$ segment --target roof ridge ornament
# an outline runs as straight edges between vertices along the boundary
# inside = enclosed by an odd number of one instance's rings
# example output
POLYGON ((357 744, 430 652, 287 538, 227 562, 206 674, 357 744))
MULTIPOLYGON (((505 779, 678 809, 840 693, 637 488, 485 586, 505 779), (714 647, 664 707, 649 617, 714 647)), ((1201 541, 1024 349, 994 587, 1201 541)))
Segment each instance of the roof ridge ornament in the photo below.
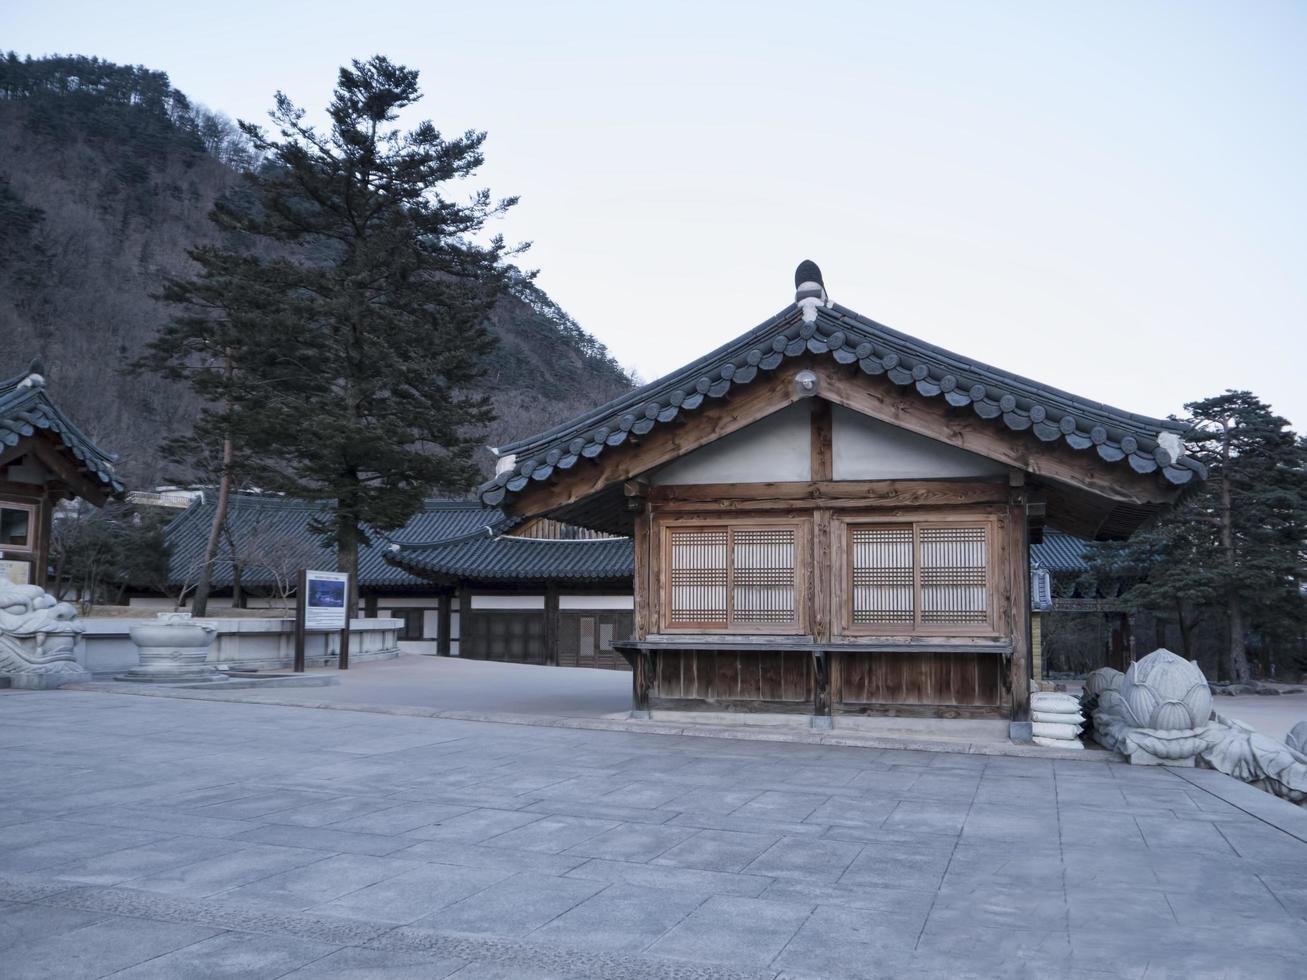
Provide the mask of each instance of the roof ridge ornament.
POLYGON ((1185 454, 1185 447, 1183 439, 1179 433, 1168 431, 1158 432, 1157 438, 1158 446, 1170 456, 1170 465, 1175 465, 1185 454))
POLYGON ((795 285, 796 289, 795 304, 801 309, 803 322, 812 324, 816 320, 818 309, 824 306, 828 308, 833 305, 826 292, 820 268, 811 260, 806 259, 798 265, 795 274, 795 285))
POLYGON ((30 363, 28 370, 28 374, 18 383, 17 388, 43 388, 45 385, 44 368, 42 360, 38 357, 34 357, 30 363))

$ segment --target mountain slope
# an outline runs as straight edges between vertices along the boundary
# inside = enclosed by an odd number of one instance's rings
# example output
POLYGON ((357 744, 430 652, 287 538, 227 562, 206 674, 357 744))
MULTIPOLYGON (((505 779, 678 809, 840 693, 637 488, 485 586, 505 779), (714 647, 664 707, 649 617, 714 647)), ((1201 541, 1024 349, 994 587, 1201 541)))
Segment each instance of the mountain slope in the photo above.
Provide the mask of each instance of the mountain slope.
MULTIPOLYGON (((169 308, 152 298, 165 276, 188 272, 187 247, 219 237, 206 216, 215 199, 236 184, 245 152, 229 121, 190 104, 163 73, 74 56, 21 60, 12 55, 0 60, 0 377, 17 372, 35 355, 43 359, 53 396, 104 448, 120 453, 119 471, 129 484, 140 486, 182 476, 159 460, 155 449, 165 437, 187 429, 201 406, 188 388, 131 374, 127 368, 170 316, 169 308)), ((484 382, 500 417, 485 435, 489 445, 507 442, 612 397, 630 387, 630 381, 601 346, 537 289, 525 281, 495 309, 490 326, 499 341, 484 382)))

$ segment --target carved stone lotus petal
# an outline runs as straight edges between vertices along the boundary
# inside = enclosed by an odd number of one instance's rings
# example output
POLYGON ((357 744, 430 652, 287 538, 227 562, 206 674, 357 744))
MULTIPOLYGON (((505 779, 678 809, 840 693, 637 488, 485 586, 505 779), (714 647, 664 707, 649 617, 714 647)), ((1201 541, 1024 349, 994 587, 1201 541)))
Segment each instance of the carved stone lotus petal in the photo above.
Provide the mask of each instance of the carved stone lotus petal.
POLYGON ((1086 696, 1100 695, 1105 690, 1115 690, 1119 689, 1124 678, 1122 672, 1110 667, 1102 667, 1089 673, 1084 684, 1083 691, 1086 696))
POLYGON ((1154 715, 1160 705, 1156 695, 1148 686, 1129 684, 1130 676, 1127 674, 1127 683, 1121 691, 1124 709, 1124 719, 1128 725, 1138 728, 1151 728, 1158 727, 1153 722, 1154 715))

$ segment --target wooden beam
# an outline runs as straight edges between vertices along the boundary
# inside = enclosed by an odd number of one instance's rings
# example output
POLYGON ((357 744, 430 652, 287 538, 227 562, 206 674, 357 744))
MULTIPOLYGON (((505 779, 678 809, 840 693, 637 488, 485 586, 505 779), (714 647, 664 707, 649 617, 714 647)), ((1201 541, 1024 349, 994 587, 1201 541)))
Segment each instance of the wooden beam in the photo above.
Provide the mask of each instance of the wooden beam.
POLYGON ((833 480, 833 439, 831 403, 822 398, 812 398, 811 403, 810 440, 810 480, 820 482, 833 480))
POLYGON ((63 452, 49 444, 46 439, 32 438, 28 450, 72 488, 77 495, 87 500, 97 507, 102 506, 107 502, 108 495, 99 482, 90 478, 71 454, 63 452))
POLYGON ((1008 489, 1005 483, 944 480, 885 480, 878 481, 779 482, 740 484, 663 485, 649 488, 649 500, 662 508, 675 504, 699 504, 711 509, 715 506, 741 507, 761 503, 828 505, 847 503, 863 507, 947 506, 1007 503, 1008 489))

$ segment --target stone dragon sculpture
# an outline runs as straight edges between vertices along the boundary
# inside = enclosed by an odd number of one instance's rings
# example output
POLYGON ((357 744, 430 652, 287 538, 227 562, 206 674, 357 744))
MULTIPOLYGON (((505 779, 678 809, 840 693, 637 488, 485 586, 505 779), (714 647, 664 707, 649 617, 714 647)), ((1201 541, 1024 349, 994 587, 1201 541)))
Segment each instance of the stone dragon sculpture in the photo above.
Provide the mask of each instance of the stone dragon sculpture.
POLYGON ((0 580, 0 675, 55 674, 82 675, 86 673, 76 660, 77 645, 84 630, 72 605, 59 601, 38 586, 13 584, 0 580))

